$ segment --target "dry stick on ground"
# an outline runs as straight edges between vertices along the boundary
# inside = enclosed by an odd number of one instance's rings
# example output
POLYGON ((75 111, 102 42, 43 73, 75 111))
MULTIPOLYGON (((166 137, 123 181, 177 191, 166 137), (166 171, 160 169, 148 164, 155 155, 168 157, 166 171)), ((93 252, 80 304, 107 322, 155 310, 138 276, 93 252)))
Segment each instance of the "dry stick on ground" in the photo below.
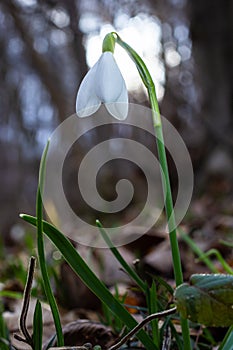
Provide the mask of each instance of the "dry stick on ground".
POLYGON ((148 316, 140 323, 127 334, 117 343, 110 347, 108 350, 115 350, 119 348, 121 346, 129 339, 134 335, 145 325, 153 320, 157 318, 159 318, 173 314, 177 311, 177 308, 175 307, 168 310, 163 311, 158 313, 152 314, 148 316))
POLYGON ((23 302, 22 308, 19 321, 19 328, 20 332, 24 335, 24 338, 17 334, 14 334, 14 338, 18 340, 26 343, 30 345, 32 345, 32 338, 27 329, 26 324, 27 315, 29 306, 31 291, 34 273, 36 260, 35 257, 32 256, 30 259, 28 271, 27 279, 24 291, 23 302))

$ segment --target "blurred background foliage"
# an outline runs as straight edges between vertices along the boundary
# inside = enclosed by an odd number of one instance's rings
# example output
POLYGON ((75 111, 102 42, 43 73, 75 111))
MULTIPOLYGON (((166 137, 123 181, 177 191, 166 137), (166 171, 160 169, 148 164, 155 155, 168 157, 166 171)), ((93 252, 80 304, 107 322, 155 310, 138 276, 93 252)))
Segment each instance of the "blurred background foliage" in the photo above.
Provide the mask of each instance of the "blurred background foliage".
MULTIPOLYGON (((18 217, 19 211, 34 214, 39 162, 44 145, 51 132, 67 117, 75 112, 75 99, 78 87, 82 78, 99 57, 101 50, 101 42, 106 33, 115 30, 144 57, 155 81, 162 114, 172 122, 181 134, 190 152, 195 172, 195 195, 208 191, 210 183, 214 183, 214 190, 228 196, 231 192, 233 168, 232 160, 233 138, 233 2, 229 0, 197 0, 193 1, 181 0, 58 0, 0 0, 0 86, 1 106, 0 129, 0 177, 1 185, 0 208, 0 231, 7 240, 18 240, 22 232, 18 217)), ((126 80, 132 102, 148 105, 147 97, 138 77, 135 69, 121 49, 116 50, 116 59, 126 80)))

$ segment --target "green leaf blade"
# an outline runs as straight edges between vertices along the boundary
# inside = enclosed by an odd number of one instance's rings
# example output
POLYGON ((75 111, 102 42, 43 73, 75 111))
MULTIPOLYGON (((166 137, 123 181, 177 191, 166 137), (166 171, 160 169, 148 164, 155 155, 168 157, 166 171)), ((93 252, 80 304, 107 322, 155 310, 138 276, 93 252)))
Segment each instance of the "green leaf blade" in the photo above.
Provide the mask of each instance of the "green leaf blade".
MULTIPOLYGON (((57 248, 71 267, 83 281, 89 289, 93 291, 102 302, 110 308, 112 312, 124 322, 129 329, 133 328, 138 324, 134 319, 128 312, 113 296, 106 287, 97 277, 88 266, 66 237, 58 230, 52 225, 45 221, 43 221, 43 228, 44 232, 57 248)), ((137 336, 145 346, 149 350, 156 350, 157 348, 145 331, 141 330, 137 335, 137 336)), ((21 214, 20 217, 31 224, 35 226, 38 224, 36 218, 29 215, 21 214)))
POLYGON ((129 265, 122 256, 119 252, 116 247, 114 247, 113 243, 105 230, 99 220, 96 220, 96 224, 102 236, 109 248, 112 252, 115 257, 121 265, 123 268, 128 274, 136 283, 143 292, 146 293, 146 285, 144 282, 138 275, 129 265))
POLYGON ((32 336, 33 342, 33 346, 34 346, 33 350, 41 350, 42 348, 42 344, 43 328, 42 309, 41 304, 39 300, 38 299, 35 308, 33 322, 33 338, 32 336))

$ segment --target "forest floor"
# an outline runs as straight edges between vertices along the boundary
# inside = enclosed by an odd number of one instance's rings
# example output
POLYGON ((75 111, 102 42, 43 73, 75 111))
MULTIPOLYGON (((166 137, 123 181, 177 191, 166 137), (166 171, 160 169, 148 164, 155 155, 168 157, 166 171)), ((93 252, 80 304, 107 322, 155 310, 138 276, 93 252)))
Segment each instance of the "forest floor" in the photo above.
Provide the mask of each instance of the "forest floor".
MULTIPOLYGON (((97 298, 93 295, 75 274, 57 252, 48 244, 48 264, 55 294, 58 302, 65 333, 66 345, 81 345, 85 343, 100 344, 105 348, 118 337, 121 325, 115 326, 106 320, 106 314, 97 298)), ((219 260, 215 252, 220 253, 228 267, 233 269, 233 248, 227 244, 233 242, 233 204, 231 192, 231 184, 227 182, 212 182, 205 193, 192 201, 188 212, 181 226, 182 232, 188 235, 196 245, 204 252, 212 250, 212 254, 209 258, 218 272, 223 273, 229 273, 219 260)), ((19 333, 18 324, 21 310, 23 289, 27 271, 27 266, 30 255, 35 255, 34 241, 27 238, 26 248, 16 246, 6 247, 1 250, 0 276, 1 284, 1 291, 18 293, 18 298, 13 298, 6 294, 2 299, 4 307, 4 317, 10 333, 13 345, 18 349, 31 349, 27 345, 14 339, 12 334, 19 333)), ((152 229, 140 238, 125 246, 119 248, 120 253, 130 265, 135 267, 142 278, 151 283, 151 276, 158 276, 174 287, 173 269, 169 238, 162 225, 160 228, 152 229)), ((79 251, 103 282, 127 304, 127 308, 138 321, 142 321, 143 315, 134 307, 145 308, 145 298, 136 289, 128 275, 123 271, 113 255, 108 249, 93 249, 77 246, 79 251)), ((184 278, 186 282, 193 273, 211 273, 205 263, 199 260, 193 249, 183 238, 179 236, 179 246, 181 255, 184 278)), ((33 314, 37 297, 44 299, 44 293, 40 276, 37 270, 35 277, 27 320, 29 334, 32 330, 33 314)), ((44 329, 43 339, 45 344, 55 332, 51 313, 47 304, 42 302, 44 329)), ((222 339, 227 329, 209 329, 216 342, 222 339)), ((191 331, 194 340, 201 336, 201 330, 194 327, 191 331)), ((177 322, 176 326, 179 333, 179 326, 177 322)))

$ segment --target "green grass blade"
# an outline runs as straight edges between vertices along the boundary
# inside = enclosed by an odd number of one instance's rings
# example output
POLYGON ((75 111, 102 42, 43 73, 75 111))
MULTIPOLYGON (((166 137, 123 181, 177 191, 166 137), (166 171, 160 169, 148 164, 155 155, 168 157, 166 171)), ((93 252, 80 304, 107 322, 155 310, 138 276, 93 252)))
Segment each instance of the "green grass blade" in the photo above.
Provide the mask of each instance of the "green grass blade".
POLYGON ((230 242, 220 239, 219 242, 220 243, 228 247, 233 248, 233 243, 231 242, 230 242))
POLYGON ((225 336, 223 341, 218 350, 232 350, 233 338, 233 324, 228 330, 228 331, 225 336))
POLYGON ((35 308, 33 320, 33 350, 41 350, 42 348, 42 342, 43 328, 42 311, 41 304, 39 300, 38 299, 35 308))
MULTIPOLYGON (((130 329, 134 328, 138 324, 135 320, 123 306, 113 296, 106 287, 91 270, 86 263, 75 249, 67 238, 57 229, 52 225, 43 220, 43 228, 44 232, 57 248, 71 267, 87 286, 91 290, 95 293, 98 298, 118 317, 123 321, 126 326, 130 329)), ((152 341, 145 331, 141 330, 137 335, 137 336, 144 345, 147 350, 158 350, 156 346, 152 341)), ((37 221, 35 217, 29 216, 30 215, 21 214, 20 216, 21 218, 35 226, 37 225, 37 221)))
POLYGON ((3 290, 1 291, 0 292, 0 297, 5 297, 13 299, 22 299, 23 295, 23 293, 19 292, 11 291, 7 290, 3 290))
POLYGON ((3 306, 0 300, 0 349, 3 350, 9 350, 9 346, 7 345, 8 341, 9 343, 8 330, 3 317, 3 306))
POLYGON ((203 252, 191 238, 185 233, 183 231, 180 227, 178 230, 178 231, 181 238, 192 250, 200 259, 202 256, 202 260, 210 270, 211 272, 216 273, 220 273, 208 257, 203 257, 203 252))
POLYGON ((198 260, 203 261, 205 258, 215 255, 219 262, 227 273, 233 275, 233 269, 231 267, 225 260, 222 256, 220 252, 216 249, 212 248, 214 249, 211 249, 202 255, 200 256, 198 260))
POLYGON ((144 282, 138 275, 129 265, 122 256, 117 249, 117 248, 114 247, 113 243, 108 235, 106 231, 103 227, 99 220, 96 220, 96 224, 103 238, 115 257, 119 262, 123 268, 128 274, 136 283, 145 294, 146 290, 146 285, 144 282))
MULTIPOLYGON (((153 314, 158 312, 158 305, 157 300, 158 302, 156 286, 154 279, 151 287, 149 290, 149 306, 148 304, 149 310, 149 314, 153 314)), ((155 319, 151 321, 152 333, 153 340, 158 347, 159 347, 160 340, 159 327, 158 319, 155 319)))
POLYGON ((48 153, 49 142, 48 142, 42 156, 39 174, 39 182, 37 192, 36 210, 37 214, 36 224, 37 228, 37 245, 39 262, 44 286, 45 293, 49 303, 53 317, 57 336, 57 343, 60 348, 64 345, 64 341, 60 319, 59 313, 56 301, 51 287, 47 269, 44 249, 43 230, 43 206, 41 194, 43 191, 44 176, 45 172, 47 151, 48 153))

